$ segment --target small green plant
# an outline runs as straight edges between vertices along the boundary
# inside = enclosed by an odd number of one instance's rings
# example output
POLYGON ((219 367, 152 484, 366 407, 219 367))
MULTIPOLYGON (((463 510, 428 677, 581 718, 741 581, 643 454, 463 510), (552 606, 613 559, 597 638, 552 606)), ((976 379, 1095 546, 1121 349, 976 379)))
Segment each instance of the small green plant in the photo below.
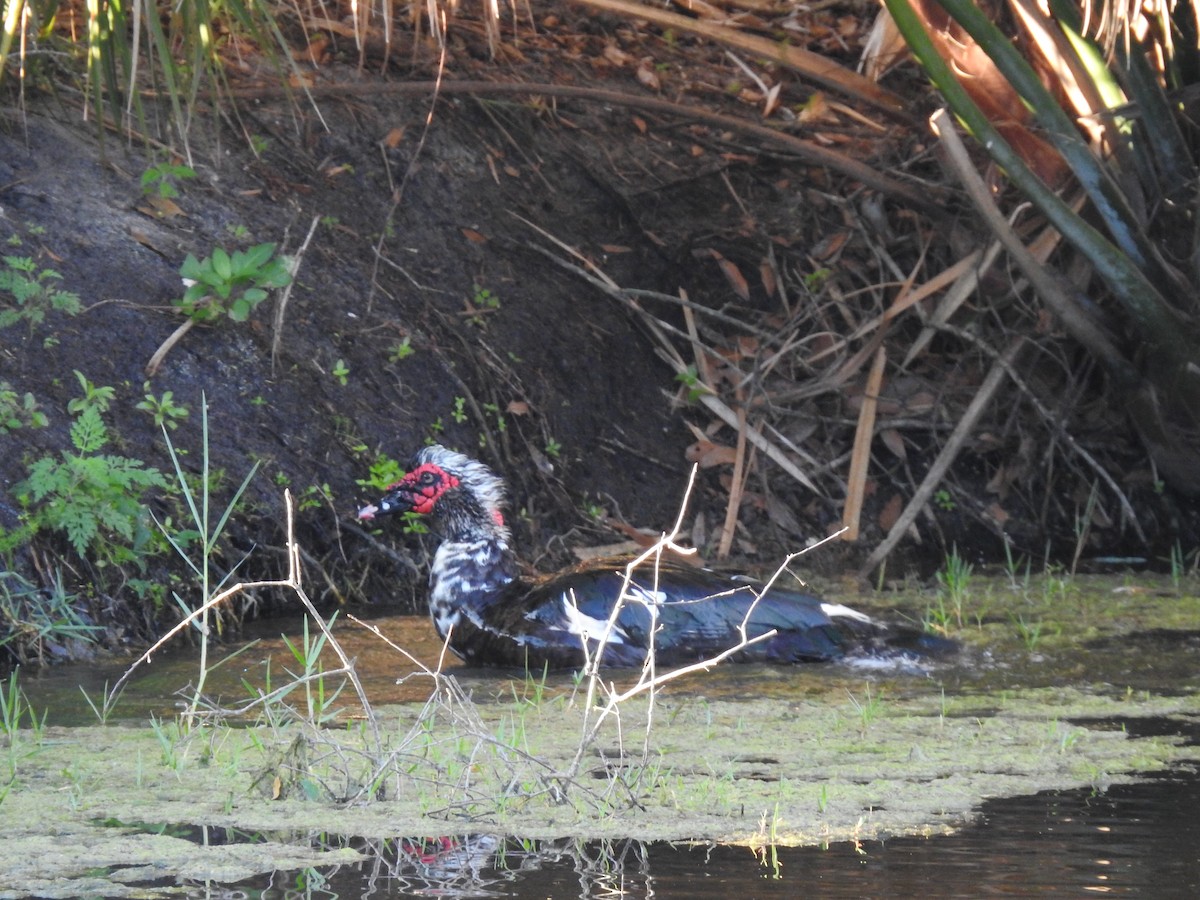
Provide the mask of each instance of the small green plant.
POLYGON ((59 644, 67 640, 92 641, 103 631, 103 627, 88 624, 77 609, 77 597, 66 590, 60 572, 56 572, 53 582, 46 588, 38 587, 14 571, 0 571, 0 647, 19 662, 44 661, 47 644, 59 644))
POLYGON ((688 389, 686 399, 688 403, 694 403, 702 396, 711 392, 699 377, 698 371, 694 365, 690 365, 682 372, 675 375, 675 380, 688 389))
POLYGON ((350 370, 343 359, 339 358, 332 368, 331 373, 341 386, 346 386, 348 383, 350 370))
POLYGON ((956 503, 953 497, 949 491, 945 489, 940 489, 934 493, 933 498, 934 503, 941 509, 948 512, 953 512, 956 508, 956 503))
MULTIPOLYGON (((1183 581, 1188 571, 1188 555, 1184 553, 1181 542, 1177 539, 1170 546, 1169 558, 1170 575, 1174 593, 1181 594, 1183 581)), ((2 409, 2 401, 0 401, 0 409, 2 409)))
POLYGON ((89 409, 93 409, 100 414, 108 410, 115 396, 115 389, 110 386, 97 386, 91 382, 78 370, 74 370, 74 374, 79 382, 84 396, 69 400, 67 407, 68 411, 73 414, 78 414, 89 409))
POLYGON ((250 235, 250 230, 245 224, 234 224, 230 223, 225 226, 225 230, 228 235, 237 240, 246 240, 250 235))
POLYGON ((385 454, 381 454, 369 465, 367 478, 355 480, 357 485, 379 492, 384 492, 393 484, 399 481, 405 474, 404 467, 397 461, 385 454))
POLYGON ((5 267, 0 270, 0 295, 9 294, 16 305, 0 308, 0 328, 5 328, 23 320, 29 323, 30 332, 43 321, 49 311, 61 311, 73 316, 82 311, 82 305, 77 293, 60 290, 53 283, 62 280, 62 275, 51 269, 40 269, 31 257, 4 256, 5 267))
POLYGON ((456 423, 461 424, 467 420, 468 416, 465 410, 466 398, 461 396, 454 397, 454 407, 451 416, 456 423))
MULTIPOLYGON (((197 577, 202 599, 201 615, 197 626, 200 634, 200 673, 186 714, 186 721, 191 725, 201 699, 208 668, 210 600, 235 573, 236 568, 225 568, 218 581, 214 567, 219 542, 229 519, 257 471, 260 463, 254 463, 214 524, 210 501, 219 477, 211 465, 207 400, 201 395, 201 438, 200 473, 193 479, 183 469, 181 457, 165 428, 163 434, 174 469, 180 493, 190 515, 192 527, 175 531, 169 522, 156 522, 161 533, 171 546, 197 577), (192 557, 190 550, 195 545, 197 558, 192 557)), ((190 614, 191 610, 177 592, 173 597, 181 608, 190 614)))
POLYGON ((11 740, 15 737, 21 726, 22 719, 31 713, 24 692, 20 689, 18 681, 19 670, 14 670, 0 689, 0 733, 11 740))
POLYGON ((141 190, 145 195, 157 197, 163 199, 172 199, 180 196, 179 183, 196 177, 196 173, 190 166, 170 163, 162 163, 150 167, 142 175, 140 181, 141 190))
POLYGON ((390 362, 394 363, 406 359, 414 354, 415 350, 411 344, 411 337, 405 336, 401 341, 395 344, 390 348, 388 358, 390 362))
POLYGON ((1024 590, 1027 594, 1031 581, 1031 562, 1023 555, 1014 557, 1011 541, 1006 538, 1004 542, 1005 558, 1005 570, 1012 590, 1024 590), (1023 566, 1023 574, 1019 579, 1018 575, 1023 566))
POLYGON ((158 398, 152 393, 150 384, 147 380, 143 385, 143 389, 146 393, 144 399, 136 405, 137 409, 144 411, 153 417, 155 424, 161 428, 175 430, 183 419, 188 418, 189 410, 185 405, 177 404, 173 401, 173 392, 168 390, 158 398))
POLYGON ((553 438, 548 438, 545 447, 545 451, 548 456, 556 459, 560 457, 562 449, 561 443, 553 438))
POLYGON ((1012 623, 1027 651, 1033 652, 1040 640, 1042 628, 1041 622, 1027 620, 1023 614, 1018 614, 1011 616, 1012 623))
POLYGON ((832 271, 828 268, 820 268, 808 274, 803 277, 803 284, 806 291, 814 294, 820 292, 832 274, 832 271))
POLYGON ((48 419, 41 411, 33 393, 27 392, 22 395, 17 392, 8 381, 0 380, 0 435, 26 427, 31 428, 41 428, 47 425, 48 419))
MULTIPOLYGON (((965 602, 969 594, 969 584, 974 567, 961 558, 955 545, 946 559, 945 566, 936 574, 939 585, 939 600, 944 619, 948 620, 950 613, 958 627, 962 627, 965 602)), ((949 625, 948 621, 944 621, 942 625, 949 625)))
POLYGON ((4 771, 0 773, 0 803, 1 805, 17 778, 18 764, 21 760, 37 752, 43 740, 46 721, 46 713, 39 718, 29 704, 28 699, 18 683, 18 670, 14 670, 4 682, 0 682, 0 736, 5 738, 4 771), (33 738, 31 747, 25 747, 25 728, 29 728, 29 735, 33 738))
POLYGON ((212 255, 201 260, 189 253, 180 269, 180 274, 189 285, 177 306, 195 322, 211 321, 223 315, 237 322, 247 321, 252 311, 267 297, 267 289, 284 287, 290 282, 291 276, 287 260, 275 255, 276 244, 263 243, 244 251, 236 251, 231 254, 219 247, 214 249, 212 255))
POLYGON ((332 503, 332 490, 327 482, 320 485, 310 485, 299 495, 297 503, 298 512, 318 508, 324 503, 332 503))
POLYGON ((865 686, 865 699, 860 701, 851 692, 847 691, 849 699, 859 717, 862 730, 864 731, 882 714, 884 702, 882 694, 873 696, 869 681, 865 686))
MULTIPOLYGON (((280 691, 277 696, 281 698, 294 688, 303 684, 305 695, 305 710, 302 714, 305 719, 319 726, 324 726, 336 717, 338 711, 332 706, 346 684, 343 680, 332 692, 327 685, 320 658, 326 644, 328 631, 324 630, 314 636, 310 634, 308 617, 303 620, 303 628, 300 641, 294 642, 284 635, 284 643, 302 669, 300 673, 287 673, 293 677, 293 683, 287 688, 280 691)), ((331 628, 336 618, 336 612, 326 624, 331 628)))
MULTIPOLYGON (((470 306, 472 310, 479 311, 498 310, 500 306, 500 301, 497 295, 489 289, 478 284, 474 284, 472 288, 473 292, 472 299, 470 306)), ((483 326, 484 317, 478 314, 472 316, 469 321, 476 326, 483 326)))
POLYGON ((167 490, 168 483, 157 469, 145 465, 141 460, 100 453, 110 440, 97 404, 91 404, 80 410, 70 432, 74 452, 63 450, 58 458, 47 456, 33 462, 28 478, 14 486, 14 492, 26 510, 26 536, 44 529, 62 532, 80 557, 93 556, 101 563, 141 562, 150 545, 146 493, 153 489, 167 490))
POLYGON ((474 295, 473 299, 475 307, 497 309, 501 306, 498 297, 489 289, 476 284, 473 287, 474 295))

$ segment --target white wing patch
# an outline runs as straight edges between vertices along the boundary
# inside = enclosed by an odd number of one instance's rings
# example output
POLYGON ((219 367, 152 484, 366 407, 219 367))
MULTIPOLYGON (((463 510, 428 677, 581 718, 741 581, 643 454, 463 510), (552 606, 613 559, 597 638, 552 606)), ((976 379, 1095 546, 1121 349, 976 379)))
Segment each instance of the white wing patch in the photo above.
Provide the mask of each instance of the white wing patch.
POLYGON ((597 619, 581 612, 568 594, 564 594, 561 598, 563 608, 567 621, 567 632, 590 640, 615 644, 624 644, 627 634, 624 630, 614 623, 610 630, 608 620, 597 619))
POLYGON ((871 623, 873 620, 867 615, 859 611, 840 604, 825 603, 821 603, 820 607, 823 612, 831 618, 838 616, 842 616, 860 621, 866 623, 871 623))
POLYGON ((654 591, 634 582, 630 582, 626 592, 629 597, 648 606, 655 606, 660 605, 666 602, 668 598, 666 593, 662 591, 654 591))

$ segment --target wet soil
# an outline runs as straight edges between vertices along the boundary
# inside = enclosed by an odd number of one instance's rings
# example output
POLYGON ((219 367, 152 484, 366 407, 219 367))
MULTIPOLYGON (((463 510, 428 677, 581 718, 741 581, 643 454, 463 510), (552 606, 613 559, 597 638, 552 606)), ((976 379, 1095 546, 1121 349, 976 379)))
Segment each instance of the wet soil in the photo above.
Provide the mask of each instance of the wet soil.
MULTIPOLYGON (((201 397, 207 399, 211 463, 226 474, 215 505, 256 462, 260 465, 224 548, 226 566, 251 546, 280 546, 284 484, 299 498, 298 537, 329 577, 325 599, 411 603, 414 587, 405 567, 364 583, 364 573, 379 567, 374 547, 343 524, 374 493, 355 484, 382 453, 401 462, 431 437, 477 453, 504 471, 520 504, 520 527, 532 548, 591 522, 586 506, 627 514, 639 524, 669 523, 683 490, 689 434, 667 398, 673 382, 632 320, 529 247, 538 238, 522 218, 593 254, 605 243, 637 248, 613 257, 610 269, 645 287, 674 291, 684 270, 643 239, 621 193, 596 172, 596 141, 519 103, 484 103, 461 97, 441 100, 417 162, 408 170, 428 99, 339 102, 321 106, 330 130, 298 135, 285 102, 254 111, 254 133, 267 135, 268 149, 257 160, 241 145, 225 146, 217 163, 198 162, 199 180, 183 183, 179 214, 163 219, 149 214, 137 180, 154 159, 109 137, 103 148, 72 115, 35 111, 0 135, 1 237, 63 276, 63 286, 80 294, 87 311, 75 318, 52 314, 41 327, 7 329, 0 373, 19 393, 30 391, 50 420, 49 427, 6 434, 0 461, 0 508, 12 528, 20 505, 10 492, 35 459, 69 448, 67 403, 80 394, 75 369, 96 385, 117 388, 107 417, 114 445, 105 449, 171 471, 162 436, 150 416, 134 408, 148 391, 189 407, 190 417, 171 437, 199 468, 201 397), (244 325, 227 320, 194 329, 171 351, 153 379, 143 371, 155 349, 182 321, 169 304, 182 293, 178 269, 185 255, 272 241, 294 253, 314 219, 320 219, 277 329, 262 311, 244 325), (381 148, 381 139, 398 127, 410 134, 397 150, 381 148), (392 211, 393 186, 408 171, 403 203, 392 211), (382 262, 373 249, 386 229, 382 262), (506 134, 521 146, 502 151, 506 134), (412 356, 394 358, 405 341, 412 356)), ((632 125, 599 112, 591 127, 617 141, 627 138, 632 125)), ((678 206, 654 196, 646 202, 664 222, 680 221, 678 206)), ((593 526, 593 541, 614 536, 593 526)))

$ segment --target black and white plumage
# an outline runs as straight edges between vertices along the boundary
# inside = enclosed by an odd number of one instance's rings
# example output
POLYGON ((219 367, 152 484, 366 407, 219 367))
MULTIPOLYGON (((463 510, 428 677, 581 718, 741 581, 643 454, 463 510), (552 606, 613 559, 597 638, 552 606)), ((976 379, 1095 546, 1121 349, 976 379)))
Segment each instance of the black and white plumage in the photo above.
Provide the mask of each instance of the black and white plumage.
POLYGON ((730 579, 715 572, 664 562, 643 567, 626 585, 626 559, 594 561, 534 581, 522 578, 504 518, 506 494, 503 482, 483 463, 435 444, 417 452, 405 477, 390 487, 379 501, 358 511, 362 521, 405 511, 428 516, 431 529, 440 539, 430 573, 430 612, 438 633, 463 660, 476 664, 535 669, 580 667, 601 652, 604 666, 641 666, 653 645, 658 665, 673 665, 712 657, 738 644, 743 623, 749 638, 776 633, 739 651, 732 660, 786 663, 831 660, 858 649, 887 646, 891 632, 861 612, 798 592, 730 579))

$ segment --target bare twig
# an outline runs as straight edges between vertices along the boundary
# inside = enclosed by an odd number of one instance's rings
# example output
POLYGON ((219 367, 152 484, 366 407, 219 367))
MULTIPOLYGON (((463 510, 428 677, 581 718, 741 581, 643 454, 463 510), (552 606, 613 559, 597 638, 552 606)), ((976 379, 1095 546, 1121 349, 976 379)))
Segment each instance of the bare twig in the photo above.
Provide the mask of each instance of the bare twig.
POLYGON ((932 496, 969 436, 978 420, 991 403, 1024 344, 1023 338, 1018 337, 994 364, 920 484, 913 496, 884 539, 870 554, 860 570, 860 574, 867 575, 883 561, 903 536, 932 496))
POLYGON ((320 221, 320 217, 314 216, 307 234, 301 246, 291 259, 289 267, 291 278, 279 297, 273 316, 273 327, 271 355, 272 373, 274 371, 281 342, 286 308, 301 265, 310 243, 320 221))

